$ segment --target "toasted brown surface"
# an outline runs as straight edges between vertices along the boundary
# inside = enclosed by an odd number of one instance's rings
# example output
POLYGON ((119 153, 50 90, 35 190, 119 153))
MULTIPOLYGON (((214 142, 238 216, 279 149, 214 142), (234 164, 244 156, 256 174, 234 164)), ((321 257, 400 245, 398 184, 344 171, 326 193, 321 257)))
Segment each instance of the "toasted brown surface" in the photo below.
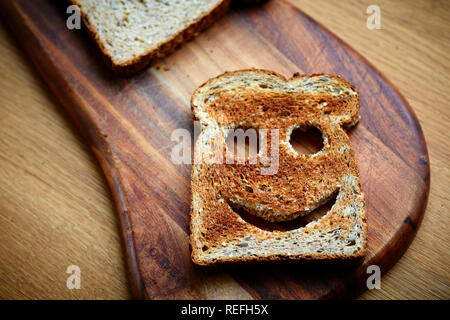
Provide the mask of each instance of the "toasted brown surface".
MULTIPOLYGON (((263 70, 243 70, 224 74, 208 81, 193 93, 191 103, 195 117, 205 126, 196 144, 195 155, 201 154, 201 161, 193 165, 192 180, 191 236, 192 258, 198 264, 233 261, 295 259, 345 259, 359 257, 364 253, 366 232, 363 197, 361 192, 357 167, 348 137, 343 128, 357 123, 359 114, 359 96, 357 90, 349 83, 336 75, 297 75, 288 80, 276 73, 263 70), (279 170, 273 175, 263 175, 261 170, 266 165, 260 152, 253 163, 247 158, 244 163, 220 164, 207 162, 204 155, 236 158, 225 144, 226 130, 232 128, 279 129, 279 170), (269 221, 286 221, 307 215, 337 194, 336 202, 327 214, 301 228, 287 231, 264 230, 243 220, 236 211, 236 207, 244 209, 249 213, 269 221), (322 132, 324 142, 322 150, 312 155, 297 154, 290 144, 290 135, 295 128, 307 129, 314 126, 322 132)), ((270 155, 272 138, 268 137, 268 150, 270 155)))
MULTIPOLYGON (((82 19, 90 35, 96 42, 107 65, 115 72, 122 75, 129 75, 141 70, 150 64, 156 59, 161 58, 175 51, 179 46, 195 37, 202 31, 211 25, 227 11, 231 0, 219 0, 216 5, 207 11, 201 10, 195 19, 175 32, 169 33, 165 39, 148 48, 143 51, 137 51, 131 43, 127 49, 132 54, 128 58, 122 59, 118 58, 115 53, 114 47, 107 47, 108 39, 101 35, 100 30, 104 28, 110 28, 106 22, 103 26, 101 22, 94 22, 89 11, 86 7, 84 0, 69 0, 75 5, 80 7, 82 19)), ((126 14, 118 20, 118 24, 122 23, 122 19, 126 19, 126 14)), ((145 40, 145 36, 138 35, 137 38, 145 40)), ((127 29, 122 27, 121 32, 127 32, 127 29)), ((158 22, 162 25, 168 21, 162 21, 158 22)), ((190 10, 189 6, 186 6, 186 11, 190 10)), ((152 1, 137 1, 143 3, 152 1)), ((132 32, 135 30, 129 29, 128 32, 132 32)), ((111 16, 114 13, 110 12, 111 16)))

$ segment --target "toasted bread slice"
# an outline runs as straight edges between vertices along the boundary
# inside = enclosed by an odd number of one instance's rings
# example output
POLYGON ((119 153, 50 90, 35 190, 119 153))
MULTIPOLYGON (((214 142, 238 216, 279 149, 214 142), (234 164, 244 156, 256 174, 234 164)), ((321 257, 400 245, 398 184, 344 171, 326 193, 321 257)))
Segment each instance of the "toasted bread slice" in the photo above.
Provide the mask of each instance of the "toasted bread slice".
POLYGON ((365 251, 367 237, 363 198, 356 161, 345 128, 355 125, 359 119, 359 94, 355 87, 340 77, 328 74, 296 75, 288 80, 274 72, 253 69, 225 73, 206 82, 194 92, 191 101, 194 117, 201 122, 202 130, 196 142, 191 181, 192 194, 190 243, 192 248, 192 260, 198 265, 210 265, 219 262, 230 262, 263 260, 345 260, 361 257, 365 251), (226 146, 227 130, 235 128, 252 128, 258 131, 267 130, 267 146, 260 150, 253 162, 248 158, 238 164, 237 155, 226 146), (290 137, 293 130, 299 128, 305 130, 313 126, 322 131, 323 149, 312 155, 297 154, 290 144, 290 137), (240 210, 258 219, 275 222, 296 220, 311 216, 323 205, 335 197, 335 203, 325 214, 294 230, 272 229, 263 228, 242 216, 240 210), (262 170, 270 165, 270 160, 278 163, 275 171, 268 174, 262 170), (276 153, 271 153, 275 148, 272 142, 278 142, 276 153), (271 135, 271 131, 278 134, 276 139, 271 135), (233 164, 225 159, 234 159, 233 164))
POLYGON ((108 65, 115 71, 121 74, 130 74, 144 68, 156 58, 159 58, 175 50, 177 46, 193 38, 201 31, 216 21, 219 17, 225 13, 231 0, 194 0, 172 1, 142 0, 70 0, 74 4, 79 6, 83 20, 89 32, 98 44, 108 65))

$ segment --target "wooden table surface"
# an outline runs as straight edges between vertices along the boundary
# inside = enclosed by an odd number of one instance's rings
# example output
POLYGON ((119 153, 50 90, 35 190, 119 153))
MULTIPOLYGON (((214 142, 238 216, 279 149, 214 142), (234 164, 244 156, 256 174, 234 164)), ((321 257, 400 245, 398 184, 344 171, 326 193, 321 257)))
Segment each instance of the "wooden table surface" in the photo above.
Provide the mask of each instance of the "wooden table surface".
MULTIPOLYGON (((115 208, 108 186, 94 157, 65 112, 46 87, 3 24, 0 24, 0 141, 0 299, 123 299, 130 298, 115 208), (81 271, 81 290, 69 290, 66 285, 68 265, 78 265, 81 271)), ((431 189, 428 204, 422 224, 413 243, 402 258, 382 279, 380 290, 366 291, 360 299, 450 299, 450 232, 450 170, 450 127, 450 1, 375 1, 381 10, 381 30, 369 30, 366 26, 366 9, 374 1, 292 0, 305 12, 324 25, 362 54, 393 82, 409 102, 420 120, 428 146, 431 165, 431 189)))

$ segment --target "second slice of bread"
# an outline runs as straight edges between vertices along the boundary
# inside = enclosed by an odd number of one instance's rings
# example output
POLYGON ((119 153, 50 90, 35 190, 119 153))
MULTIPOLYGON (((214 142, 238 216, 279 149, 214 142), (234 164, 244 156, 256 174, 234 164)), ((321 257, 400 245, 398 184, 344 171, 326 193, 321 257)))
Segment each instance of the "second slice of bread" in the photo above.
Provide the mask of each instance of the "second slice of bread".
POLYGON ((100 48, 108 65, 115 71, 121 74, 131 74, 145 67, 155 59, 163 56, 175 50, 177 46, 191 39, 214 22, 225 13, 229 5, 230 0, 102 0, 71 0, 72 4, 79 5, 83 21, 100 48))

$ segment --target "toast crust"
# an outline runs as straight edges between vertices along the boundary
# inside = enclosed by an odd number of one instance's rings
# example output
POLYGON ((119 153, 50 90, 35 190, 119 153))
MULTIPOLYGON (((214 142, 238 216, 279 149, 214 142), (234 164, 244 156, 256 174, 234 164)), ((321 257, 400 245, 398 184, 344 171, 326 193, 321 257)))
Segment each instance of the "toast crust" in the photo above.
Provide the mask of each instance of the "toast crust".
MULTIPOLYGON (((149 49, 141 55, 122 62, 115 62, 112 56, 101 40, 95 28, 87 17, 86 13, 80 9, 82 20, 89 34, 95 41, 100 50, 103 59, 111 70, 119 75, 128 76, 137 72, 145 68, 157 59, 161 58, 175 51, 178 47, 194 38, 225 14, 229 7, 231 0, 223 0, 214 7, 205 13, 201 15, 187 27, 178 31, 155 48, 149 49)), ((72 4, 82 7, 76 0, 70 0, 72 4)))
POLYGON ((209 80, 195 91, 191 99, 194 116, 205 126, 195 146, 195 153, 203 153, 213 145, 219 146, 212 152, 223 150, 227 153, 225 128, 260 128, 276 129, 280 130, 279 171, 271 176, 260 175, 261 161, 251 165, 248 160, 243 164, 214 164, 202 162, 193 165, 191 182, 192 194, 191 219, 191 234, 192 260, 199 265, 208 265, 220 262, 286 260, 345 260, 358 258, 364 254, 367 238, 363 198, 356 161, 347 134, 343 128, 356 124, 359 119, 359 96, 356 88, 347 81, 337 76, 328 74, 296 75, 289 79, 271 71, 250 69, 226 73, 209 80), (301 228, 289 231, 263 230, 245 221, 233 210, 234 206, 245 208, 249 213, 269 221, 286 221, 308 214, 325 203, 337 193, 336 202, 327 214, 301 228), (295 127, 305 129, 316 126, 324 135, 324 148, 314 155, 299 155, 290 147, 289 140, 290 134, 295 127))

